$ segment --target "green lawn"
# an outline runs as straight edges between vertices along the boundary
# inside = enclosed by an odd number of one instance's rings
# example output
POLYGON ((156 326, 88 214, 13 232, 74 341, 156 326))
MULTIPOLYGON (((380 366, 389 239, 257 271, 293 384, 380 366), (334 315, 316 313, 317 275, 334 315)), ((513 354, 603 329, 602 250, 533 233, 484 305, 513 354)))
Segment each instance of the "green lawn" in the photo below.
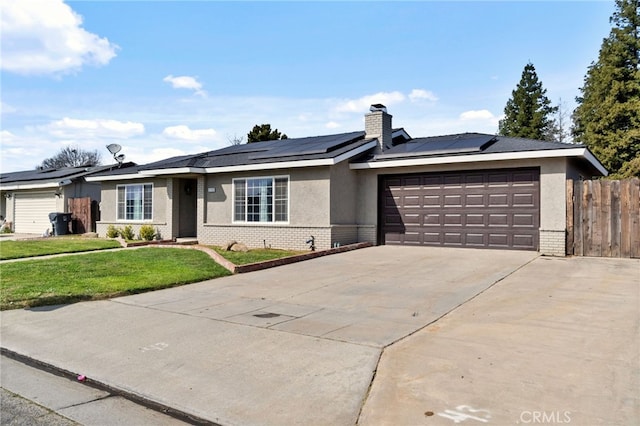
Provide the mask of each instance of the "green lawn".
POLYGON ((245 253, 241 252, 226 251, 226 250, 212 245, 211 248, 236 265, 242 265, 259 262, 291 256, 306 253, 306 251, 297 251, 274 249, 252 249, 245 253))
POLYGON ((4 241, 0 240, 0 260, 39 256, 54 254, 89 251, 120 247, 120 244, 114 240, 91 238, 65 237, 51 237, 47 238, 16 241, 4 241))
POLYGON ((170 248, 147 247, 136 249, 43 259, 36 259, 0 264, 1 287, 0 292, 0 309, 7 309, 69 303, 85 300, 95 300, 165 288, 214 278, 231 274, 227 270, 216 263, 206 254, 200 251, 170 248))

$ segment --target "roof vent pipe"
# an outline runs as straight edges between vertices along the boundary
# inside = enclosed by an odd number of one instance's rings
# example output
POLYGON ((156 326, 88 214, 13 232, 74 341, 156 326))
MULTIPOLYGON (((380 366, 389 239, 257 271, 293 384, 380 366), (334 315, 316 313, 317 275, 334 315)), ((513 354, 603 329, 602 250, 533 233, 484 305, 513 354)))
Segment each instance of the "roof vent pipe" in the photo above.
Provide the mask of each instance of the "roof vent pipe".
POLYGON ((375 149, 374 154, 380 154, 386 149, 392 147, 392 116, 387 113, 387 108, 381 104, 372 104, 370 108, 370 113, 365 114, 365 137, 368 139, 378 139, 378 145, 375 149))

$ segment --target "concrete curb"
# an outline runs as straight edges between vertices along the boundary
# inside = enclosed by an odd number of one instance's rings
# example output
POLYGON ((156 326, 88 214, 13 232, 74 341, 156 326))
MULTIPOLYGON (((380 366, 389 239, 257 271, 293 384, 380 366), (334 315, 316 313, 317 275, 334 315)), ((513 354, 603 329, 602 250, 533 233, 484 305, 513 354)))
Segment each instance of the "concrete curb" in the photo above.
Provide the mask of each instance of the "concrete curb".
POLYGON ((150 245, 151 247, 166 248, 170 248, 193 249, 202 251, 206 253, 216 262, 234 274, 251 272, 289 264, 311 259, 323 256, 340 253, 373 246, 371 242, 364 242, 346 245, 339 247, 321 251, 316 251, 298 255, 290 256, 272 260, 242 265, 236 265, 225 258, 214 250, 204 246, 195 244, 189 245, 163 244, 158 244, 150 245))
MULTIPOLYGON (((113 395, 121 397, 137 404, 187 423, 196 425, 217 426, 223 426, 219 424, 173 408, 141 396, 134 393, 125 391, 102 382, 97 381, 88 377, 80 383, 109 393, 113 395)), ((5 356, 33 368, 38 369, 78 383, 78 374, 53 365, 10 350, 0 346, 0 353, 5 356)))
POLYGON ((299 255, 291 256, 273 260, 237 266, 235 269, 235 273, 246 273, 289 264, 311 259, 323 256, 345 252, 362 248, 371 247, 373 243, 367 242, 357 243, 321 251, 315 251, 299 255))

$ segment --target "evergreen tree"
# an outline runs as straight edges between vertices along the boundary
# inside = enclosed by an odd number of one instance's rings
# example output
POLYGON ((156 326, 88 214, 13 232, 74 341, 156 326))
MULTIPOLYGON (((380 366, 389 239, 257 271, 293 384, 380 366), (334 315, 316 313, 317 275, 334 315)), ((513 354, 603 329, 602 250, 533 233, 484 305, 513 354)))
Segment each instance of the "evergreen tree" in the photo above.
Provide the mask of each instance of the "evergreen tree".
POLYGON ((539 80, 534 67, 532 63, 528 63, 524 68, 521 79, 516 88, 512 92, 512 96, 508 101, 504 110, 505 118, 499 121, 499 135, 545 140, 552 134, 551 127, 553 122, 550 116, 557 111, 557 107, 552 107, 551 102, 546 96, 546 91, 539 80))
POLYGON ((572 130, 576 141, 587 145, 614 177, 640 176, 640 75, 639 0, 616 0, 616 10, 610 18, 612 28, 608 37, 603 40, 597 61, 590 65, 584 79, 584 85, 581 89, 582 96, 576 98, 578 105, 573 115, 574 126, 572 130))
POLYGON ((287 134, 281 134, 277 129, 271 130, 271 124, 263 124, 261 125, 255 125, 251 131, 247 135, 247 143, 259 142, 264 141, 274 140, 287 139, 287 134))

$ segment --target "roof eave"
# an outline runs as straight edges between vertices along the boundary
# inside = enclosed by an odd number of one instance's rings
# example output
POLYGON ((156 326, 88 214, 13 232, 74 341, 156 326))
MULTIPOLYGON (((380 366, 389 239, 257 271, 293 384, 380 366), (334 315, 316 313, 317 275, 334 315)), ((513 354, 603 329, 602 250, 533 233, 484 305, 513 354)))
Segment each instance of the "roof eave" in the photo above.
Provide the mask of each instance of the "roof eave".
POLYGON ((0 185, 0 191, 10 191, 23 190, 40 189, 57 188, 61 186, 59 181, 54 182, 36 183, 18 184, 0 185))
POLYGON ((86 177, 85 180, 90 182, 113 181, 135 179, 147 178, 150 176, 142 175, 135 173, 130 173, 128 174, 110 175, 86 177))
POLYGON ((472 154, 452 156, 427 157, 381 161, 372 161, 361 163, 351 163, 350 169, 373 169, 428 165, 448 164, 478 162, 500 161, 526 159, 548 158, 571 157, 579 157, 584 159, 590 163, 594 168, 604 176, 608 175, 607 171, 604 167, 588 149, 582 148, 553 149, 549 150, 523 151, 500 153, 492 153, 472 154))
POLYGON ((180 168, 155 169, 146 170, 142 170, 138 172, 138 173, 148 177, 151 176, 163 175, 178 174, 201 174, 205 173, 205 168, 185 167, 180 168))

